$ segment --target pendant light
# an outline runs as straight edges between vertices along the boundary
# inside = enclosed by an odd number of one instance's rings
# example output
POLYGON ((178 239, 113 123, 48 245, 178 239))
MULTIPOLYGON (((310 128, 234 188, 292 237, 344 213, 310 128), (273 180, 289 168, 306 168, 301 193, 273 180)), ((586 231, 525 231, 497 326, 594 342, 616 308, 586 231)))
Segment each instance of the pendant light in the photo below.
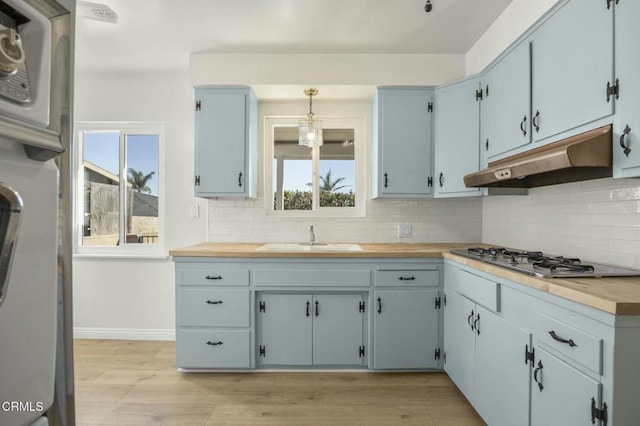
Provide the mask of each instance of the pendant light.
POLYGON ((309 112, 306 119, 299 120, 299 145, 310 147, 323 145, 322 121, 314 118, 314 114, 312 110, 312 98, 318 94, 318 90, 314 88, 309 88, 304 90, 304 94, 309 97, 309 112))

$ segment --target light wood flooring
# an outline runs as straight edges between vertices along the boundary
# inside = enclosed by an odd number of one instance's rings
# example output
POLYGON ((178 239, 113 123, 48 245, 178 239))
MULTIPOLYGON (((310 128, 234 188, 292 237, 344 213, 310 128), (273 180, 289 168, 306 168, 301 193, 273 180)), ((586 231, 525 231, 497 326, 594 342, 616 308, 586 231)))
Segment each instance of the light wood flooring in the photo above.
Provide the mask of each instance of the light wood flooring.
POLYGON ((75 340, 76 421, 78 425, 184 425, 193 426, 216 425, 382 425, 468 426, 485 425, 445 373, 378 373, 290 372, 222 373, 179 373, 175 367, 175 342, 94 340, 75 340))

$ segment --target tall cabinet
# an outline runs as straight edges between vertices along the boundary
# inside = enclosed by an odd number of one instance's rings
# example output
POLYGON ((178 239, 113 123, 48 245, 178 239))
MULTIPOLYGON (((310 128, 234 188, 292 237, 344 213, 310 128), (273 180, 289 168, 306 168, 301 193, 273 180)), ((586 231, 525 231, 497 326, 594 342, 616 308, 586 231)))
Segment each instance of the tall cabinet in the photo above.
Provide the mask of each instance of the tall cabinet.
POLYGON ((257 180, 257 100, 250 87, 240 86, 210 86, 195 88, 195 172, 194 183, 195 195, 201 197, 256 197, 257 180))

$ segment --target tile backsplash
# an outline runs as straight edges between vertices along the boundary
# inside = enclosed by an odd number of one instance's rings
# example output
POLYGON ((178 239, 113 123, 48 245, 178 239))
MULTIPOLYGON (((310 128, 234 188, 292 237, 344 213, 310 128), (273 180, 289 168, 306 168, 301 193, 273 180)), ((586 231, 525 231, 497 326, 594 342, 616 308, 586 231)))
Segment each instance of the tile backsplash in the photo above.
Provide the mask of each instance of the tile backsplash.
POLYGON ((530 189, 529 196, 490 197, 483 199, 483 243, 533 250, 542 250, 550 253, 578 257, 589 260, 640 268, 640 179, 609 179, 597 180, 530 189))
POLYGON ((465 199, 415 200, 388 200, 384 199, 366 200, 366 217, 318 217, 312 218, 267 216, 264 199, 250 200, 210 200, 208 206, 208 241, 217 242, 306 242, 309 238, 309 225, 314 224, 317 242, 359 242, 363 243, 384 242, 477 242, 481 241, 482 217, 482 201, 478 199, 465 199), (412 238, 398 238, 398 223, 410 223, 412 227, 412 238))

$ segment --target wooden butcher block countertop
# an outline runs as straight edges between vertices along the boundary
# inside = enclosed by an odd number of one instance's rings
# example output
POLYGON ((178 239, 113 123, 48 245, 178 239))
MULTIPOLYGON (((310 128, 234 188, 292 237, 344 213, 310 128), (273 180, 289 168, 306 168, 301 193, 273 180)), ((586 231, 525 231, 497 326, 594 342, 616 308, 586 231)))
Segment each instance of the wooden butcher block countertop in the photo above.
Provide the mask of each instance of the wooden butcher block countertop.
POLYGON ((449 253, 449 250, 470 247, 481 246, 481 244, 459 243, 418 244, 408 243, 360 243, 361 251, 285 251, 281 250, 271 251, 260 250, 264 243, 203 243, 170 251, 170 255, 176 257, 223 257, 246 258, 437 258, 442 257, 503 278, 616 315, 640 315, 640 277, 613 277, 595 278, 547 279, 530 276, 478 261, 449 253))

